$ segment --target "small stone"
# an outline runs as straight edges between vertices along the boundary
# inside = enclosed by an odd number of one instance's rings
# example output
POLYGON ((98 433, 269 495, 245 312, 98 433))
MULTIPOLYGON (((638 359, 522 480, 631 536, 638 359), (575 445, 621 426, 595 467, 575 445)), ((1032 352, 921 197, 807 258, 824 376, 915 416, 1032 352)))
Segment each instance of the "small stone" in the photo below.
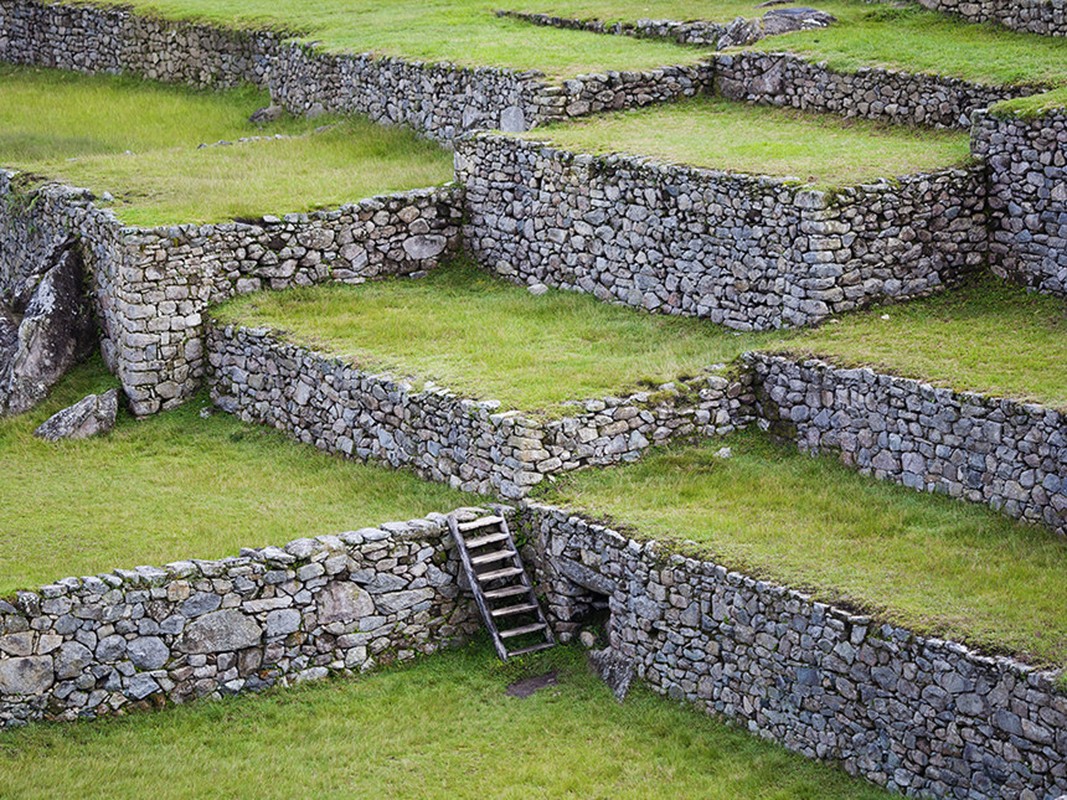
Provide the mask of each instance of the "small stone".
POLYGON ((51 441, 84 439, 108 433, 114 428, 118 407, 118 389, 113 389, 101 395, 88 395, 76 404, 58 412, 47 420, 33 432, 36 437, 51 441))

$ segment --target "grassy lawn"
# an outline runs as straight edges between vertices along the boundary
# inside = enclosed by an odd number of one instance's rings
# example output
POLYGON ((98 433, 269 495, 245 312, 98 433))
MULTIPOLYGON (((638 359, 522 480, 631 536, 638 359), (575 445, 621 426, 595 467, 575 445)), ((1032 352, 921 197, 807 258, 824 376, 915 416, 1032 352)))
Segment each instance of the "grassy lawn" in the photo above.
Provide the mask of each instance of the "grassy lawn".
POLYGON ((109 76, 89 77, 59 72, 0 67, 0 165, 90 188, 99 195, 108 192, 116 199, 110 204, 125 223, 147 226, 194 222, 209 222, 334 207, 373 195, 444 183, 452 178, 451 157, 445 150, 403 128, 382 127, 360 117, 309 120, 288 117, 262 128, 247 121, 252 112, 270 102, 267 94, 248 89, 211 94, 109 76), (197 149, 197 144, 276 134, 287 137, 197 149))
MULTIPOLYGON (((325 0, 312 4, 285 5, 283 10, 272 0, 133 0, 134 8, 170 17, 203 19, 234 26, 273 27, 297 33, 334 51, 372 52, 423 60, 541 70, 556 78, 609 69, 638 70, 669 64, 694 63, 707 53, 663 42, 537 27, 493 16, 497 8, 612 20, 635 20, 639 18, 728 21, 737 16, 758 16, 766 10, 738 0, 693 3, 686 0, 441 0, 397 0, 386 5, 368 0, 325 0)), ((912 5, 899 8, 850 0, 822 0, 814 5, 835 15, 840 23, 830 29, 772 38, 756 45, 759 49, 791 50, 847 71, 868 65, 955 76, 985 83, 1060 83, 1067 79, 1067 41, 970 24, 912 5)))
POLYGON ((580 650, 562 647, 517 664, 501 665, 482 643, 353 680, 337 680, 268 693, 85 724, 41 725, 0 734, 0 770, 6 799, 37 798, 45 785, 50 799, 224 797, 228 798, 359 797, 481 798, 700 798, 706 800, 872 800, 889 795, 827 765, 810 761, 637 686, 622 705, 586 667, 580 650), (504 694, 509 682, 555 669, 559 683, 522 700, 504 694))
POLYGON ((116 383, 95 359, 70 374, 39 409, 0 421, 0 575, 0 596, 19 588, 33 588, 63 577, 191 558, 213 558, 236 554, 242 546, 280 545, 299 537, 335 533, 392 520, 406 520, 472 503, 471 497, 403 472, 356 464, 326 455, 266 429, 246 426, 225 414, 201 420, 199 410, 206 402, 195 402, 140 422, 123 414, 115 431, 105 438, 54 445, 34 438, 32 432, 46 417, 89 393, 106 390, 116 383))
POLYGON ((1067 410, 1067 301, 1034 293, 990 277, 970 286, 921 300, 841 317, 838 321, 796 335, 784 348, 794 353, 823 355, 838 363, 869 366, 898 375, 923 379, 942 386, 1037 402, 1067 410))
POLYGON ((1016 523, 984 507, 920 493, 859 475, 830 457, 813 458, 772 442, 755 431, 700 447, 659 451, 627 467, 571 473, 545 499, 610 519, 629 528, 634 536, 670 540, 686 551, 680 540, 696 541, 695 551, 733 568, 812 593, 826 602, 843 602, 917 631, 966 642, 989 651, 1012 653, 1040 664, 1067 665, 1067 582, 1067 541, 1037 527, 1016 523), (725 443, 733 448, 733 458, 724 461, 712 455, 725 443))
POLYGON ((729 362, 745 351, 771 339, 768 335, 740 334, 696 319, 646 314, 600 302, 589 295, 552 290, 541 297, 482 272, 462 260, 437 270, 424 279, 374 282, 355 287, 329 285, 247 295, 228 302, 215 313, 221 320, 285 331, 288 338, 343 357, 366 369, 388 370, 433 380, 465 396, 499 400, 506 407, 530 411, 554 410, 559 402, 601 397, 656 386, 684 375, 695 375, 712 364, 729 362))
POLYGON ((965 132, 920 130, 785 109, 759 107, 717 98, 703 98, 687 102, 599 116, 536 130, 523 136, 527 138, 546 138, 564 148, 585 152, 624 152, 709 168, 796 178, 817 185, 844 185, 923 171, 931 171, 965 163, 970 157, 969 135, 965 132))

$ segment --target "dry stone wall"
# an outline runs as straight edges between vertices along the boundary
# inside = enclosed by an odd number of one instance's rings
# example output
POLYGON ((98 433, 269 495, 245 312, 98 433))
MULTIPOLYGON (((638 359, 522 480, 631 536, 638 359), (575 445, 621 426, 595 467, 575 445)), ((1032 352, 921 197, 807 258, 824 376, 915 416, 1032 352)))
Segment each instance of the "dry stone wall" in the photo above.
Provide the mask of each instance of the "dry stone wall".
POLYGON ((816 601, 804 594, 741 574, 716 563, 662 553, 657 543, 634 541, 610 529, 554 508, 530 505, 522 513, 540 555, 540 580, 553 616, 565 627, 582 619, 594 601, 607 596, 610 610, 608 633, 614 657, 632 664, 636 674, 659 692, 742 722, 748 729, 807 756, 841 763, 849 772, 908 796, 1046 800, 1067 792, 1067 696, 1054 687, 1055 676, 1003 657, 984 657, 956 643, 929 638, 816 601))
POLYGON ((549 419, 502 409, 498 401, 466 399, 433 384, 419 388, 405 378, 370 372, 279 339, 268 330, 216 325, 208 333, 209 383, 215 404, 245 421, 268 424, 318 448, 361 460, 372 459, 397 467, 409 466, 424 477, 468 491, 517 499, 551 475, 589 465, 602 465, 636 460, 646 448, 677 438, 723 434, 747 423, 752 398, 744 383, 709 374, 626 397, 597 399, 576 403, 559 418, 549 419))
POLYGON ((292 542, 285 546, 242 550, 240 556, 211 561, 195 560, 63 580, 0 603, 0 727, 36 720, 101 716, 132 707, 228 695, 274 685, 366 670, 383 663, 411 658, 461 640, 479 628, 476 609, 458 583, 459 563, 442 513, 422 519, 292 542))
POLYGON ((920 4, 931 9, 958 15, 972 22, 994 22, 1015 30, 1053 36, 1067 36, 1067 6, 1060 0, 919 0, 920 4))
POLYGON ((730 99, 873 119, 902 124, 914 124, 945 128, 970 128, 973 114, 1002 100, 1046 91, 1047 87, 1025 87, 986 86, 952 78, 874 68, 861 68, 849 73, 830 70, 823 64, 813 63, 788 53, 741 52, 736 54, 717 54, 714 58, 715 92, 730 99))
POLYGON ((894 481, 918 490, 940 493, 993 506, 1011 516, 1044 524, 1062 534, 1067 534, 1067 420, 1061 412, 1045 407, 942 388, 866 369, 843 369, 821 361, 753 353, 746 356, 752 368, 758 415, 775 433, 795 440, 804 451, 837 453, 846 464, 881 479, 894 481))
POLYGON ((983 114, 973 132, 973 150, 988 163, 989 204, 991 223, 990 263, 996 273, 1039 291, 1067 298, 1067 113, 1060 111, 1032 119, 996 114, 983 114))
POLYGON ((703 317, 737 329, 766 329, 813 324, 830 315, 887 299, 901 300, 936 292, 982 264, 987 244, 982 168, 952 170, 829 192, 812 190, 781 180, 661 164, 622 156, 598 157, 572 154, 542 143, 493 134, 476 134, 457 143, 456 173, 467 189, 465 243, 486 267, 517 282, 541 283, 594 294, 598 298, 655 312, 703 317))
POLYGON ((30 193, 12 184, 10 173, 0 173, 0 231, 5 245, 0 251, 0 287, 17 282, 18 275, 47 258, 57 244, 72 234, 79 236, 87 265, 92 275, 105 361, 120 380, 134 413, 141 415, 176 406, 195 392, 204 374, 204 313, 208 306, 240 293, 333 281, 355 283, 386 276, 423 274, 459 247, 462 191, 457 187, 421 190, 365 200, 336 210, 265 218, 260 221, 147 229, 123 226, 110 211, 96 208, 86 191, 51 185, 30 193))

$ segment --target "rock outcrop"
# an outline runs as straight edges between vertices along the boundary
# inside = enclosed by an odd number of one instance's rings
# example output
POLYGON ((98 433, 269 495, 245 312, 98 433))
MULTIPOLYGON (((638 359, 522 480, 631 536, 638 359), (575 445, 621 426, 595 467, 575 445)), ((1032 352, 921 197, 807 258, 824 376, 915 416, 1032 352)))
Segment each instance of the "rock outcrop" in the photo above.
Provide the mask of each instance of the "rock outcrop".
POLYGON ((84 289, 84 265, 74 240, 67 240, 58 246, 40 268, 16 287, 7 308, 0 303, 0 416, 23 413, 44 399, 50 389, 72 366, 90 353, 95 341, 95 325, 91 308, 84 289))
POLYGON ((115 424, 118 407, 118 389, 112 389, 105 393, 88 395, 77 403, 56 413, 35 430, 34 436, 51 441, 84 439, 104 434, 112 430, 115 424))

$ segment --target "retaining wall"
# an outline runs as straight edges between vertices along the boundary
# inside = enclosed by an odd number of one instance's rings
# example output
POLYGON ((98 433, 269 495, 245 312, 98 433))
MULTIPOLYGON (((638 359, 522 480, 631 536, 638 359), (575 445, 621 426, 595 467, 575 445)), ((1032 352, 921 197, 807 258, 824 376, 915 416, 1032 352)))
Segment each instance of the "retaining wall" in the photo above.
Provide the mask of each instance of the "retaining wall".
POLYGON ((721 435, 747 423, 751 398, 745 385, 711 374, 665 386, 659 392, 584 401, 554 420, 502 409, 497 401, 467 399, 432 384, 418 389, 411 381, 388 374, 376 374, 281 340, 269 331, 231 326, 213 326, 208 335, 211 395, 217 405, 245 421, 268 424, 318 448, 360 459, 376 459, 395 467, 409 466, 424 477, 468 491, 518 498, 551 475, 581 467, 636 460, 646 448, 679 437, 721 435))
POLYGON ((456 187, 421 190, 367 200, 336 210, 265 218, 257 223, 231 223, 146 229, 123 226, 110 211, 94 208, 87 192, 50 184, 31 195, 10 184, 10 174, 0 172, 0 233, 4 238, 0 267, 0 286, 45 260, 54 247, 72 233, 80 237, 95 290, 106 362, 122 383, 135 414, 147 414, 179 404, 196 391, 204 372, 204 312, 208 306, 240 293, 328 281, 355 283, 384 276, 422 274, 458 247, 462 191, 456 187))
POLYGON ((973 131, 972 147, 989 165, 989 203, 992 229, 990 249, 991 266, 996 273, 1039 291, 1067 298, 1067 113, 1059 111, 1034 119, 995 114, 982 114, 973 131))
POLYGON ((919 0, 920 4, 931 9, 958 15, 972 22, 982 22, 991 21, 1015 30, 1053 36, 1067 36, 1067 7, 1062 0, 919 0))
POLYGON ((922 382, 874 372, 869 369, 843 369, 818 360, 755 354, 745 356, 752 368, 758 415, 776 433, 794 440, 804 451, 837 453, 845 463, 867 473, 917 489, 985 503, 1009 515, 1044 524, 1060 534, 1067 534, 1067 420, 1061 412, 1041 406, 934 387, 922 382))
POLYGON ((983 657, 956 643, 929 638, 821 603, 803 594, 734 572, 716 563, 663 554, 655 544, 632 541, 617 532, 556 509, 532 505, 522 511, 540 555, 542 589, 547 592, 551 614, 565 625, 580 620, 594 601, 607 595, 611 614, 608 631, 612 651, 658 692, 742 722, 749 730, 811 757, 839 762, 850 772, 909 796, 1045 800, 1067 792, 1067 696, 1053 688, 1054 675, 1038 672, 1012 659, 983 657))
POLYGON ((299 539, 283 547, 241 550, 241 556, 212 561, 196 560, 59 581, 36 592, 21 592, 10 602, 0 600, 0 727, 34 720, 106 715, 125 708, 256 690, 275 684, 366 670, 380 663, 408 659, 463 639, 479 628, 477 611, 458 585, 459 564, 443 514, 313 539, 299 539))
POLYGON ((838 72, 788 53, 743 52, 735 54, 719 54, 714 57, 716 93, 731 99, 880 120, 896 123, 968 129, 976 112, 1005 99, 1046 91, 1047 87, 1019 87, 987 86, 952 78, 876 68, 861 68, 853 72, 838 72))
POLYGON ((456 173, 467 188, 465 242, 484 266, 514 281, 545 284, 592 293, 599 298, 656 312, 703 317, 739 329, 765 329, 813 324, 831 315, 883 300, 903 300, 939 291, 982 263, 986 249, 983 173, 981 167, 902 177, 898 182, 851 187, 832 193, 795 186, 782 180, 659 164, 630 157, 576 155, 541 143, 492 134, 476 134, 457 143, 456 173))

